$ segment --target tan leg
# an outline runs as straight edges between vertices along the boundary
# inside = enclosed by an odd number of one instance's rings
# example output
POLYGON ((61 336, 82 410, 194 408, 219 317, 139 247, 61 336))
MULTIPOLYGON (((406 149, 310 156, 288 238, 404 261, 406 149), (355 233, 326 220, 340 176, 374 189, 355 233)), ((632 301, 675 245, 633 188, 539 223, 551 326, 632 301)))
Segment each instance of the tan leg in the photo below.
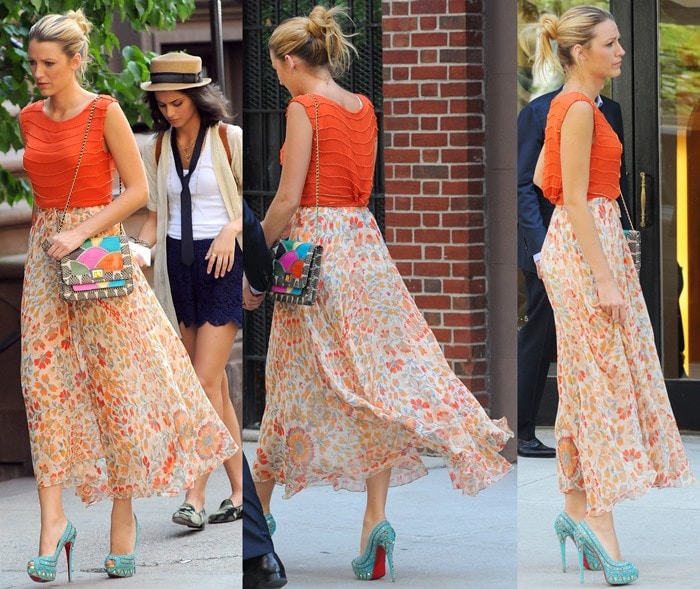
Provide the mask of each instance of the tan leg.
POLYGON ((360 547, 360 556, 364 553, 369 535, 372 530, 377 524, 386 519, 385 510, 391 474, 391 469, 388 469, 378 474, 366 479, 367 493, 366 511, 364 515, 360 547))
POLYGON ((38 490, 41 514, 41 527, 39 547, 39 555, 49 556, 54 554, 58 543, 67 525, 67 519, 63 509, 62 500, 62 485, 53 485, 38 490))

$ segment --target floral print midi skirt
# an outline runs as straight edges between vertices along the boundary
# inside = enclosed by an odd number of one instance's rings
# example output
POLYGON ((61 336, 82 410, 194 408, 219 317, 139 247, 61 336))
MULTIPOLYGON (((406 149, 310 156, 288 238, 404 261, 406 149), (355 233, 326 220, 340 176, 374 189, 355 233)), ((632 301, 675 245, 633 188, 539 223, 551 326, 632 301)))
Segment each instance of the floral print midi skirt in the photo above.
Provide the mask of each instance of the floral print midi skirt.
POLYGON ((670 405, 638 276, 621 227, 617 202, 604 198, 589 200, 589 207, 597 228, 600 241, 615 280, 627 304, 626 319, 617 323, 598 307, 597 291, 590 268, 579 247, 564 207, 555 207, 542 252, 540 267, 554 313, 557 337, 557 375, 559 403, 555 429, 557 448, 559 488, 563 492, 586 491, 589 515, 597 515, 611 510, 617 502, 641 497, 650 487, 680 487, 694 482, 670 405))
POLYGON ((285 498, 311 485, 328 485, 354 491, 365 490, 365 479, 391 467, 391 485, 408 483, 427 473, 418 453, 424 449, 444 457, 453 486, 472 496, 503 477, 512 467, 499 453, 512 434, 504 419, 492 421, 472 394, 449 367, 434 336, 409 293, 390 256, 372 214, 365 208, 299 208, 291 238, 320 244, 324 247, 318 298, 311 307, 276 302, 267 358, 266 377, 267 399, 253 475, 257 481, 273 480, 285 486, 285 498))
MULTIPOLYGON (((124 297, 75 302, 63 301, 59 292, 57 262, 45 254, 39 244, 55 232, 58 210, 39 211, 30 230, 29 252, 25 268, 21 314, 22 348, 21 376, 36 480, 39 488, 56 485, 76 488, 76 494, 88 504, 107 498, 145 497, 155 495, 175 495, 190 487, 199 476, 215 468, 237 451, 236 445, 205 395, 185 350, 140 269, 134 268, 134 292, 124 297)), ((70 227, 99 211, 99 206, 70 210, 63 227, 70 227)))

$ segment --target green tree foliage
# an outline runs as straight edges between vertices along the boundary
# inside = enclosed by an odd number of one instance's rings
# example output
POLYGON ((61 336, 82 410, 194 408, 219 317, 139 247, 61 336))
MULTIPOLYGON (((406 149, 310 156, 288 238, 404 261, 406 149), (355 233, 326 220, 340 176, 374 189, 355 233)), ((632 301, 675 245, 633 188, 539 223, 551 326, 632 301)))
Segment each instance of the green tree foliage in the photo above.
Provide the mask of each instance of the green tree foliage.
MULTIPOLYGON (((110 29, 115 18, 129 24, 136 31, 173 29, 177 22, 186 20, 194 11, 194 0, 92 0, 81 3, 74 0, 0 0, 0 152, 5 153, 11 149, 21 149, 22 143, 17 117, 18 108, 41 96, 34 90, 27 59, 27 35, 30 28, 40 17, 52 13, 60 13, 81 8, 93 25, 90 41, 90 61, 87 74, 87 87, 97 92, 111 95, 118 99, 129 121, 133 124, 141 119, 150 125, 150 115, 141 97, 140 82, 147 80, 149 62, 153 55, 134 46, 121 47, 119 40, 110 29), (118 74, 111 70, 109 62, 113 55, 121 56, 122 70, 118 74)), ((0 202, 14 203, 22 199, 32 200, 28 181, 15 178, 0 166, 0 202)))

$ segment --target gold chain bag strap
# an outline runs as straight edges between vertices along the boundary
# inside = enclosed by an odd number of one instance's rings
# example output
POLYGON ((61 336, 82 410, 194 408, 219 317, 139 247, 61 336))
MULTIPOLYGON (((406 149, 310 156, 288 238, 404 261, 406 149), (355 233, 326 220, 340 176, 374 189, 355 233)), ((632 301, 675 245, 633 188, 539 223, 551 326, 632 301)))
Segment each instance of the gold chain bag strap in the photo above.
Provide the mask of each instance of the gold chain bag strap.
MULTIPOLYGON (((273 253, 273 272, 271 290, 276 300, 281 302, 304 305, 312 305, 317 297, 323 247, 312 243, 289 240, 281 240, 273 253)), ((314 103, 315 113, 315 183, 316 217, 315 230, 318 234, 318 223, 320 184, 319 141, 319 107, 316 97, 311 94, 314 103)))
POLYGON ((630 229, 624 231, 625 237, 637 272, 639 275, 641 268, 641 236, 640 231, 635 230, 623 195, 621 198, 629 224, 630 229))
MULTIPOLYGON (((69 301, 77 301, 107 298, 128 295, 133 289, 133 266, 127 237, 120 223, 120 235, 95 236, 87 240, 78 248, 62 258, 59 262, 60 293, 63 299, 69 301)), ((60 232, 66 217, 70 201, 84 154, 98 98, 96 96, 91 108, 85 133, 74 176, 65 206, 57 224, 57 231, 60 232)), ((45 250, 51 246, 46 239, 42 245, 45 250)))

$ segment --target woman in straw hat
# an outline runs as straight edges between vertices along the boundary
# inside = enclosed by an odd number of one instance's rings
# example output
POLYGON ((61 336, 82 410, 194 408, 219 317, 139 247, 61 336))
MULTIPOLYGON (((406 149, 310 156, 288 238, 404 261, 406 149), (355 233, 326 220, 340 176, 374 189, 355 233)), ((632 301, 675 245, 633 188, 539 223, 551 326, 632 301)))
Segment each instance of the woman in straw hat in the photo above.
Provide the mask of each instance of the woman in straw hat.
POLYGON ((119 223, 146 203, 147 183, 131 128, 114 98, 94 95, 80 85, 88 57, 89 23, 80 10, 63 15, 55 14, 42 17, 29 31, 28 54, 33 80, 44 98, 25 107, 19 117, 25 145, 24 166, 33 186, 34 208, 22 297, 22 380, 41 515, 40 555, 28 563, 27 572, 33 580, 42 582, 55 580, 58 558, 65 547, 70 581, 76 531, 63 511, 62 488, 72 486, 83 501, 90 504, 106 498, 113 499, 109 553, 105 562, 106 573, 114 577, 133 576, 139 525, 132 511, 132 498, 176 494, 235 453, 236 445, 206 398, 182 344, 176 337, 140 269, 134 268, 132 293, 122 297, 74 302, 64 301, 60 295, 56 262, 91 237, 119 233, 119 223), (119 198, 112 199, 112 180, 115 166, 125 187, 119 198), (70 199, 61 231, 57 231, 57 221, 70 199), (81 144, 85 141, 84 157, 78 167, 81 144), (51 244, 44 252, 42 242, 51 244))
MULTIPOLYGON (((179 330, 196 372, 213 406, 240 446, 240 430, 230 395, 225 369, 242 320, 242 156, 242 129, 222 122, 230 119, 227 100, 210 79, 203 77, 201 58, 183 53, 173 52, 154 58, 150 66, 150 81, 141 85, 152 113, 155 134, 142 151, 149 184, 148 217, 140 233, 140 238, 159 247, 154 264, 154 286, 156 294, 176 330, 179 330)), ((240 452, 224 463, 231 485, 231 494, 208 519, 204 508, 207 475, 202 476, 186 494, 185 501, 172 516, 173 522, 200 530, 207 523, 230 522, 240 518, 242 509, 242 456, 240 452)))

